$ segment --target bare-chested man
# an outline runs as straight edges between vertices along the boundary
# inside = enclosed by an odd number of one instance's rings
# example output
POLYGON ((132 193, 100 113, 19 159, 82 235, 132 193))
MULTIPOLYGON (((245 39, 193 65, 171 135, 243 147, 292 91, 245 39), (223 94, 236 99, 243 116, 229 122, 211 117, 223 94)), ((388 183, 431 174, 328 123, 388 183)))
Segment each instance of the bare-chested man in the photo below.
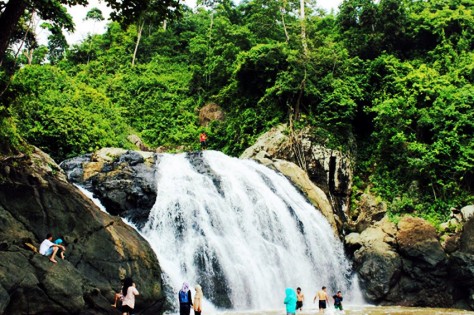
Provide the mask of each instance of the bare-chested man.
POLYGON ((316 300, 317 299, 319 299, 319 309, 320 313, 324 311, 329 303, 328 297, 325 286, 323 286, 321 290, 317 292, 317 293, 313 300, 313 304, 316 300))
POLYGON ((298 287, 296 292, 297 294, 297 299, 296 310, 298 310, 302 311, 303 303, 304 299, 304 295, 301 291, 301 289, 302 288, 298 287))

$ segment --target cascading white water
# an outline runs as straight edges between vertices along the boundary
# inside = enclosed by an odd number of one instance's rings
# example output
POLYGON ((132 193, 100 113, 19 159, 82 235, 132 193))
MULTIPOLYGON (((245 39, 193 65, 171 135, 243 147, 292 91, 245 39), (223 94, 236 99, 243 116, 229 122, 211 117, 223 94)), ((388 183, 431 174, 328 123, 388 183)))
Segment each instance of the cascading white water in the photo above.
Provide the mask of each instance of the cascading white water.
POLYGON ((205 165, 201 167, 189 161, 186 154, 162 155, 158 161, 157 180, 157 199, 142 233, 150 242, 157 254, 161 266, 173 288, 179 288, 183 281, 202 285, 205 296, 219 306, 231 306, 236 309, 270 309, 281 308, 285 287, 302 287, 308 302, 322 285, 327 285, 329 293, 340 290, 347 294, 350 290, 350 265, 344 255, 341 242, 335 238, 328 222, 292 185, 285 177, 253 161, 236 159, 214 151, 205 151, 197 162, 205 165))

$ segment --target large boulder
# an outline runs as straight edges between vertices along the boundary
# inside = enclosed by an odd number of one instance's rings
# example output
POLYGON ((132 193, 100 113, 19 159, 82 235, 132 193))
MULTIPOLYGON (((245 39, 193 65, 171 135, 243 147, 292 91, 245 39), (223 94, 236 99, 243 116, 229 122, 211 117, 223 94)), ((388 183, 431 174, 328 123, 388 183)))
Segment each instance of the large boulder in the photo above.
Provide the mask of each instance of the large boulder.
POLYGON ((140 151, 131 151, 115 148, 104 148, 93 154, 86 155, 64 161, 60 165, 66 172, 71 181, 91 191, 102 203, 110 214, 122 216, 130 220, 139 227, 143 226, 147 220, 150 211, 156 200, 156 186, 155 173, 156 153, 140 151))
POLYGON ((398 227, 397 241, 399 246, 400 252, 405 256, 417 261, 419 267, 436 268, 445 263, 446 255, 438 239, 437 232, 433 226, 423 219, 406 216, 399 222, 398 227))
MULTIPOLYGON (((281 125, 272 129, 258 138, 254 145, 245 150, 239 158, 245 158, 254 159, 267 165, 269 161, 283 160, 291 162, 297 165, 306 172, 311 182, 321 189, 327 197, 331 204, 333 211, 337 218, 336 221, 342 223, 346 221, 351 191, 353 174, 351 157, 346 153, 339 150, 332 149, 322 145, 322 141, 316 137, 313 129, 309 128, 305 128, 292 134, 290 134, 287 125, 281 125)), ((338 229, 342 232, 342 226, 338 225, 338 229)), ((307 192, 303 191, 307 196, 307 192)))
POLYGON ((353 252, 354 264, 360 278, 365 296, 369 301, 378 302, 383 301, 389 293, 391 289, 400 279, 402 262, 400 255, 397 253, 394 241, 394 236, 396 229, 393 224, 385 218, 372 227, 366 229, 361 233, 352 233, 346 236, 346 245, 350 252, 353 252))
POLYGON ((444 307, 466 307, 474 309, 474 251, 474 218, 470 219, 463 227, 461 231, 450 237, 456 240, 457 245, 442 247, 437 230, 428 222, 422 219, 407 216, 401 218, 397 226, 385 217, 374 221, 360 233, 355 232, 348 234, 345 238, 345 246, 349 255, 353 258, 354 266, 358 273, 365 296, 367 300, 375 303, 392 305, 444 307))
POLYGON ((124 223, 118 218, 101 211, 73 185, 67 182, 65 175, 56 163, 38 149, 34 149, 30 156, 22 160, 0 160, 0 303, 0 314, 117 314, 116 310, 110 307, 115 291, 119 290, 121 277, 131 276, 136 283, 141 295, 137 300, 137 308, 144 314, 155 314, 163 311, 165 300, 162 288, 161 272, 157 258, 147 242, 132 228, 124 223), (58 235, 63 234, 67 245, 66 259, 53 264, 45 257, 24 246, 27 242, 38 246, 48 232, 58 235))

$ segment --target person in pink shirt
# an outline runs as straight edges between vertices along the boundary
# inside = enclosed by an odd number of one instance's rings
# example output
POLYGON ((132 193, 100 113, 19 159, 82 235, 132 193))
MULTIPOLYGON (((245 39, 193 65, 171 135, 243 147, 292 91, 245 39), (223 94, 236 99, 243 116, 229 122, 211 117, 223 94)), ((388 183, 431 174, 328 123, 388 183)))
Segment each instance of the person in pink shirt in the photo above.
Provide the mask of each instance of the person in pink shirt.
POLYGON ((124 281, 124 285, 122 289, 123 298, 122 303, 122 314, 125 315, 130 315, 132 311, 133 312, 135 305, 135 296, 140 294, 139 293, 135 284, 131 278, 125 278, 124 281))

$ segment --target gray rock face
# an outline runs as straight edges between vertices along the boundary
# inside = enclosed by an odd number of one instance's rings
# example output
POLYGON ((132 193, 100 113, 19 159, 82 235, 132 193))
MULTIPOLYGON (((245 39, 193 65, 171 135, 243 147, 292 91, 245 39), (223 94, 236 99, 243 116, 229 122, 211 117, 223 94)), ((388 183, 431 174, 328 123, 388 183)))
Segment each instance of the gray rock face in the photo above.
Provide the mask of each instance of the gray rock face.
MULTIPOLYGON (((324 192, 330 201, 335 215, 341 223, 345 222, 347 218, 347 211, 351 192, 353 172, 351 158, 346 154, 340 151, 327 148, 319 143, 314 136, 311 129, 303 129, 298 134, 293 137, 289 137, 286 125, 280 125, 261 136, 254 145, 244 151, 240 158, 249 158, 254 159, 264 164, 268 164, 269 161, 284 160, 294 163, 304 170, 312 182, 324 192)), ((340 232, 343 226, 337 226, 340 232)))
POLYGON ((137 151, 127 151, 122 149, 106 148, 91 155, 87 155, 64 161, 59 165, 65 170, 68 175, 69 180, 84 187, 93 193, 100 200, 110 214, 117 215, 127 218, 140 227, 147 221, 149 213, 156 200, 156 192, 155 167, 156 156, 154 153, 137 151))
POLYGON ((120 279, 130 275, 136 283, 141 295, 137 300, 136 308, 144 314, 156 314, 163 311, 165 301, 162 289, 161 272, 156 256, 146 241, 133 229, 120 220, 101 211, 75 187, 67 182, 64 173, 48 156, 37 150, 28 159, 19 163, 11 164, 8 174, 2 172, 5 168, 0 166, 0 314, 117 314, 117 310, 110 307, 115 291, 120 290, 120 279), (65 260, 58 260, 58 264, 52 264, 48 258, 23 247, 26 241, 38 246, 48 232, 58 235, 63 234, 67 247, 65 260))

